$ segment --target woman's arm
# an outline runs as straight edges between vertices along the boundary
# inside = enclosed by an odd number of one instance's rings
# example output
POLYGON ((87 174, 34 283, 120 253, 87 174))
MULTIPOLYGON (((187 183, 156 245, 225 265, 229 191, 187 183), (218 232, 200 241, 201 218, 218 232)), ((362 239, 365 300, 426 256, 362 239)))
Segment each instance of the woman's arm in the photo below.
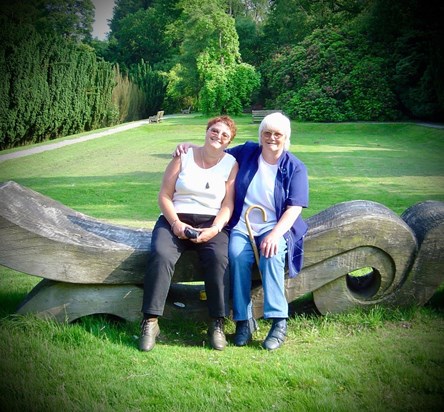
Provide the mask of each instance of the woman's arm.
POLYGON ((174 234, 180 238, 184 237, 184 230, 188 225, 181 222, 175 210, 173 203, 173 196, 177 179, 180 172, 181 164, 181 159, 180 156, 172 159, 165 170, 160 190, 158 196, 158 202, 161 212, 168 221, 174 234))

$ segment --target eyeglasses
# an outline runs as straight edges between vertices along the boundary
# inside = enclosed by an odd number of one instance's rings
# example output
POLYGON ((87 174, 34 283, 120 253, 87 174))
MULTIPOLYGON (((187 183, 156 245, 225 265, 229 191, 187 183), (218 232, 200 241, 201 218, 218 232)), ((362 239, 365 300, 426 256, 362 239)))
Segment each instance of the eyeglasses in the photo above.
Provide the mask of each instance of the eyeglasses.
POLYGON ((224 140, 229 140, 231 139, 231 135, 228 133, 220 130, 214 127, 210 127, 208 130, 212 135, 216 135, 217 136, 221 135, 224 140))
POLYGON ((267 131, 263 131, 262 133, 265 138, 271 138, 273 136, 278 140, 284 137, 284 135, 282 133, 269 131, 265 130, 267 131))

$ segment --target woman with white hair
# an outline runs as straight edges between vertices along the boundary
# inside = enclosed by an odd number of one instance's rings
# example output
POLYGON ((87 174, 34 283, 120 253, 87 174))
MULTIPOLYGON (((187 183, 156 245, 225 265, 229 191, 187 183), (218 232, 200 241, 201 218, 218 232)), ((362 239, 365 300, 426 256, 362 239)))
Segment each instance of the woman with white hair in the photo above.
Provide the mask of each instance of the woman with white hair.
POLYGON ((271 328, 262 345, 265 349, 272 350, 279 348, 285 340, 287 328, 288 306, 285 295, 285 268, 287 263, 290 278, 296 276, 302 267, 303 251, 303 238, 308 228, 301 216, 301 209, 308 206, 308 178, 305 165, 289 151, 291 131, 290 119, 277 112, 264 117, 259 128, 259 143, 249 142, 229 149, 229 153, 235 157, 239 165, 239 170, 235 183, 235 199, 234 212, 228 225, 231 229, 229 247, 229 258, 232 283, 233 309, 233 318, 236 322, 235 345, 244 347, 251 339, 257 325, 252 315, 251 300, 252 267, 255 259, 246 224, 245 215, 248 208, 254 204, 266 210, 267 219, 264 223, 262 211, 255 207, 249 214, 249 221, 259 252, 259 265, 264 293, 264 318, 272 320, 271 328))
MULTIPOLYGON (((252 269, 255 259, 253 247, 250 240, 245 218, 246 212, 253 205, 258 206, 266 212, 268 220, 264 221, 262 211, 254 207, 249 214, 249 222, 259 254, 259 269, 261 273, 264 293, 264 318, 273 321, 270 330, 262 345, 266 350, 275 350, 284 343, 287 330, 288 306, 285 295, 285 269, 287 264, 289 277, 295 277, 301 269, 303 261, 303 239, 308 227, 301 217, 302 208, 308 207, 308 178, 305 165, 289 151, 291 132, 290 120, 278 111, 265 117, 259 127, 259 144, 250 141, 226 150, 238 161, 239 169, 235 182, 235 200, 233 214, 227 226, 230 230, 229 253, 230 270, 233 304, 233 319, 237 325, 233 343, 237 346, 244 346, 251 341, 253 333, 257 328, 252 312, 251 292, 252 278, 252 269)), ((186 150, 191 144, 181 144, 177 146, 176 155, 186 150)))

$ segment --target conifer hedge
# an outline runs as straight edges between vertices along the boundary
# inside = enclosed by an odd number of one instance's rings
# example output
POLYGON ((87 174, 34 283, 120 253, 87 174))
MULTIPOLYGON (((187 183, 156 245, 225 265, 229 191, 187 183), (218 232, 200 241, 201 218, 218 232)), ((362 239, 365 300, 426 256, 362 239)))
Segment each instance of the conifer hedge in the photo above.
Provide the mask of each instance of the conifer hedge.
POLYGON ((115 80, 113 68, 111 64, 97 58, 95 52, 87 45, 76 43, 55 35, 42 35, 31 26, 13 26, 7 23, 0 26, 0 149, 22 145, 26 143, 38 142, 115 124, 119 118, 111 99, 115 80))

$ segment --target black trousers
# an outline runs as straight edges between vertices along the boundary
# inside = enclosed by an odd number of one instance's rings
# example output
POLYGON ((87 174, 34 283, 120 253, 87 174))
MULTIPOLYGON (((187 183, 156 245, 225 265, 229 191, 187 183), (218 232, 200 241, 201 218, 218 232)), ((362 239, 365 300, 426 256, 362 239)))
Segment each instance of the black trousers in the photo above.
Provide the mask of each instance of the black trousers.
MULTIPOLYGON (((209 315, 213 318, 227 316, 229 312, 229 278, 228 255, 228 244, 229 236, 227 232, 223 230, 207 242, 196 244, 187 239, 179 239, 174 235, 168 222, 164 216, 160 216, 154 227, 152 234, 150 257, 144 279, 144 288, 142 312, 148 314, 162 316, 173 275, 175 265, 183 252, 190 250, 196 250, 203 269, 209 315)), ((210 227, 214 220, 214 216, 187 214, 178 214, 181 221, 197 228, 210 227)))

